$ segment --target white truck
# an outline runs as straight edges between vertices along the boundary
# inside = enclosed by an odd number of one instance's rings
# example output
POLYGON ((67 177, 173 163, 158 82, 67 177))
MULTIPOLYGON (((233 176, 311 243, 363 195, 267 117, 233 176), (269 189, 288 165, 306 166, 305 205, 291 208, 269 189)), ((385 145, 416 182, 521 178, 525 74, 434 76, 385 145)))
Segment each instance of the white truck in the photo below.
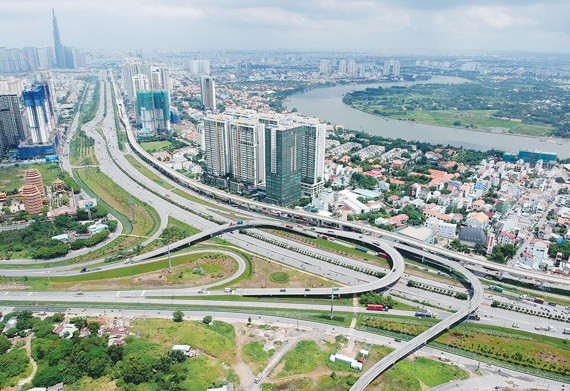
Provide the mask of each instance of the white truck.
POLYGON ((556 329, 551 325, 547 325, 545 326, 537 326, 536 325, 535 330, 541 330, 545 331, 556 332, 556 329))
POLYGON ((570 334, 570 328, 564 328, 563 333, 564 334, 570 334))

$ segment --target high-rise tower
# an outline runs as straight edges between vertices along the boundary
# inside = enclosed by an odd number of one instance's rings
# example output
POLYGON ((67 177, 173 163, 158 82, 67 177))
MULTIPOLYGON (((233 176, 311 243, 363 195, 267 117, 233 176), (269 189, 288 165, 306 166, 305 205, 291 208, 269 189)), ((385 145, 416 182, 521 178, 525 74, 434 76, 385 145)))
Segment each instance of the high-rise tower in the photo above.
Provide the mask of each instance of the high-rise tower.
POLYGON ((25 138, 22 117, 20 107, 18 94, 14 93, 0 93, 0 155, 6 149, 14 148, 18 146, 19 142, 25 138))
POLYGON ((215 82, 213 77, 207 76, 202 76, 201 81, 201 98, 202 104, 205 109, 215 110, 217 106, 216 107, 215 86, 215 82))
POLYGON ((59 68, 67 68, 66 56, 65 55, 65 50, 62 44, 58 27, 57 18, 56 18, 54 9, 52 9, 53 19, 53 30, 54 48, 56 59, 56 66, 59 68))

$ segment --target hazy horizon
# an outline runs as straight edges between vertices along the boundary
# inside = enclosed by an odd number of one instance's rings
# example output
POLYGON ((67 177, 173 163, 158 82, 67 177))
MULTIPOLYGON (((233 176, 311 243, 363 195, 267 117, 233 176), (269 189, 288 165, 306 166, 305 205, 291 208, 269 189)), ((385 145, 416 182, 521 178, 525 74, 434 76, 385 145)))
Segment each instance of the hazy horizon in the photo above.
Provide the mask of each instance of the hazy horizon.
POLYGON ((353 1, 331 0, 295 1, 286 2, 271 0, 187 0, 130 0, 114 1, 56 0, 49 2, 42 0, 0 0, 0 33, 3 37, 2 47, 53 46, 51 8, 55 9, 63 44, 89 50, 174 50, 178 51, 227 50, 289 50, 314 51, 420 52, 427 53, 486 51, 497 52, 503 51, 549 53, 570 53, 570 24, 567 19, 570 12, 570 2, 561 0, 487 0, 458 2, 450 0, 421 1, 415 0, 361 0, 353 1))

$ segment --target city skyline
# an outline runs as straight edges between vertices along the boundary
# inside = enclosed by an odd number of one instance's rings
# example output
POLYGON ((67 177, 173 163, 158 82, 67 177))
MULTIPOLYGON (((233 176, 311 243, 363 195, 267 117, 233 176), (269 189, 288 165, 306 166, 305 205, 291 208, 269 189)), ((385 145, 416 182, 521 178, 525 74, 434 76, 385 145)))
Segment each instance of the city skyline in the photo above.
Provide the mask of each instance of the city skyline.
POLYGON ((52 7, 58 18, 60 34, 68 45, 85 49, 134 50, 142 48, 150 50, 222 50, 226 49, 249 50, 291 49, 306 50, 358 50, 403 52, 502 51, 570 52, 570 26, 566 20, 570 4, 561 0, 489 1, 485 0, 461 2, 437 1, 426 3, 412 0, 400 1, 370 1, 344 2, 336 0, 298 3, 264 2, 253 0, 243 2, 194 0, 183 5, 173 0, 157 2, 128 0, 123 2, 100 1, 96 2, 59 0, 46 3, 34 0, 15 2, 1 1, 0 31, 5 38, 3 44, 7 47, 41 46, 52 45, 52 7), (205 29, 214 24, 217 28, 209 34, 204 34, 205 29), (30 20, 34 20, 34 29, 29 29, 30 20), (13 31, 26 31, 26 34, 14 34, 13 31))

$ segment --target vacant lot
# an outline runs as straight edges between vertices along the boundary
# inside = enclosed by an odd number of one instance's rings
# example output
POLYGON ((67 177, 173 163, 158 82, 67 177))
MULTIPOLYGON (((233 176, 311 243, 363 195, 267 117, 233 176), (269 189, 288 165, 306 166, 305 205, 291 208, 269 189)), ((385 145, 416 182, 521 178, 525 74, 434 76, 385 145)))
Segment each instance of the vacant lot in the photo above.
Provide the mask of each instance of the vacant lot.
POLYGON ((24 182, 23 177, 26 170, 34 168, 39 170, 42 176, 44 186, 51 186, 61 172, 60 166, 56 163, 46 163, 44 164, 21 165, 17 167, 0 168, 0 192, 10 192, 18 189, 23 186, 24 182))
POLYGON ((169 141, 165 140, 161 141, 141 142, 140 145, 145 151, 150 152, 161 151, 168 147, 172 145, 169 141))
POLYGON ((233 325, 218 321, 214 321, 212 325, 207 325, 200 321, 185 321, 176 323, 168 319, 146 319, 133 322, 132 329, 137 332, 140 332, 142 336, 168 349, 175 344, 186 344, 216 358, 222 359, 228 362, 233 362, 236 355, 235 333, 233 325))

